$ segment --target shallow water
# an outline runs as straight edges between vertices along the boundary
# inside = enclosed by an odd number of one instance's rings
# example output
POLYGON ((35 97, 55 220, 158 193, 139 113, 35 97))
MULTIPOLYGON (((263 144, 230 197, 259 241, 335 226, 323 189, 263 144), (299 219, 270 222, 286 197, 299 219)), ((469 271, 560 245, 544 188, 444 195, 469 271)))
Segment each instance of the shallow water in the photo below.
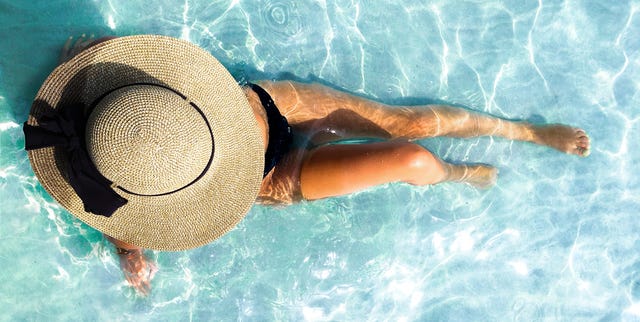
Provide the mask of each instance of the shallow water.
POLYGON ((450 320, 454 321, 509 320, 640 320, 639 182, 635 165, 639 163, 640 77, 640 1, 506 1, 286 1, 155 1, 42 1, 24 2, 0 0, 0 235, 0 311, 6 320, 327 320, 450 320), (393 183, 346 197, 301 204, 282 209, 254 207, 237 228, 224 237, 204 247, 182 253, 149 253, 160 265, 149 298, 138 297, 125 283, 113 251, 99 233, 62 210, 35 180, 24 150, 20 124, 24 121, 37 88, 55 66, 58 52, 68 35, 95 34, 99 36, 156 33, 188 39, 213 53, 238 79, 287 78, 316 79, 389 104, 441 100, 512 118, 569 123, 586 128, 594 143, 592 155, 584 160, 531 145, 496 139, 427 139, 420 142, 447 160, 490 163, 500 168, 499 184, 488 192, 450 183, 424 189, 393 183))

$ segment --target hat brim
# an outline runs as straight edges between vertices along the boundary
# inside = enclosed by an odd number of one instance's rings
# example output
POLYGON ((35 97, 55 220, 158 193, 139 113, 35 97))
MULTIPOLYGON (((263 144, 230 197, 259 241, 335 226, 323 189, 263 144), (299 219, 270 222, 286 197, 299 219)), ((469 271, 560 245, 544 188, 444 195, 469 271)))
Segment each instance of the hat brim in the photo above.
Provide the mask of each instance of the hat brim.
POLYGON ((255 201, 260 187, 264 165, 264 148, 259 126, 243 91, 232 76, 211 54, 191 43, 170 37, 153 35, 138 35, 118 38, 101 43, 89 48, 55 69, 41 87, 33 103, 27 124, 38 126, 37 118, 49 109, 70 108, 87 108, 105 93, 126 85, 148 83, 169 87, 181 93, 200 108, 210 125, 213 133, 215 150, 211 167, 200 179, 185 189, 163 196, 141 196, 130 194, 116 187, 114 190, 128 200, 127 204, 119 209, 109 218, 85 212, 82 202, 68 182, 65 171, 65 150, 53 147, 28 151, 34 172, 43 186, 62 206, 85 223, 112 237, 141 247, 160 250, 181 250, 193 248, 206 244, 228 232, 245 216, 255 201))

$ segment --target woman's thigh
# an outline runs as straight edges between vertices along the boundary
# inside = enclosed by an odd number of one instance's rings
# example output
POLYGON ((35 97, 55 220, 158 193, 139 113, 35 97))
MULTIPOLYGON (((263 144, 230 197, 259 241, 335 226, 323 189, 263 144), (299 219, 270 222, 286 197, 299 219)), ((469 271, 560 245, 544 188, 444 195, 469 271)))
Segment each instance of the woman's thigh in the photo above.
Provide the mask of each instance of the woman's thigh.
POLYGON ((430 106, 391 106, 384 104, 318 84, 307 84, 288 81, 282 81, 274 82, 259 82, 270 94, 281 112, 297 132, 313 138, 313 143, 319 143, 348 138, 376 138, 389 139, 402 137, 407 138, 416 138, 430 136, 436 133, 438 127, 435 114, 430 106))

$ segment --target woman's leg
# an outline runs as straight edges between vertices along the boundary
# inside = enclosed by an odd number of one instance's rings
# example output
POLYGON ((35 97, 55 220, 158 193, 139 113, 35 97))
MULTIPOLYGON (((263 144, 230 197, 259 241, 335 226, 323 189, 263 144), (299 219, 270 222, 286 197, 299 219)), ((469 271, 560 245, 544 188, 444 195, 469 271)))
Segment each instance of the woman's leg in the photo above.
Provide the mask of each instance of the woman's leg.
POLYGON ((523 122, 511 121, 457 107, 442 105, 412 106, 390 106, 356 96, 317 84, 306 84, 287 81, 277 82, 259 82, 272 96, 281 112, 295 129, 308 135, 317 143, 346 138, 361 137, 372 137, 388 139, 397 138, 406 138, 410 139, 443 136, 457 137, 498 136, 513 140, 527 141, 554 148, 566 153, 586 156, 589 152, 589 138, 583 130, 558 124, 539 126, 523 122))
POLYGON ((300 181, 302 196, 308 200, 348 194, 381 184, 393 182, 403 182, 415 185, 421 185, 434 184, 447 181, 455 181, 468 183, 481 187, 487 187, 495 183, 497 173, 495 168, 482 165, 454 165, 443 162, 421 146, 410 142, 394 140, 371 144, 335 145, 322 146, 311 151, 303 163, 300 175, 300 181))

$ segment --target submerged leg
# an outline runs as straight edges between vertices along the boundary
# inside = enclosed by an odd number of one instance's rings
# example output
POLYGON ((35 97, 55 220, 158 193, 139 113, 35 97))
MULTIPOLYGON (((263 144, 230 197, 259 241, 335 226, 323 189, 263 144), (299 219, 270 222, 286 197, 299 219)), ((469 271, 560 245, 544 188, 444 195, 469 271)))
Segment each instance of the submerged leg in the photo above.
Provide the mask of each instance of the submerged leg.
POLYGON ((513 140, 526 141, 554 148, 566 153, 586 156, 589 152, 589 138, 583 130, 560 124, 539 126, 524 122, 516 122, 461 108, 444 105, 406 106, 391 106, 356 96, 317 84, 307 84, 285 81, 280 82, 260 82, 273 97, 280 110, 295 129, 308 135, 316 142, 324 142, 339 139, 359 137, 369 137, 389 139, 396 138, 414 139, 440 136, 459 137, 464 138, 482 136, 497 136, 513 140))
POLYGON ((347 194, 385 183, 396 182, 403 182, 415 185, 426 185, 449 181, 464 182, 480 187, 489 187, 495 183, 497 172, 495 168, 483 165, 454 165, 443 162, 428 151, 419 145, 404 141, 387 141, 378 143, 347 145, 333 145, 323 146, 312 150, 302 165, 300 180, 302 194, 305 199, 311 200, 347 194))

